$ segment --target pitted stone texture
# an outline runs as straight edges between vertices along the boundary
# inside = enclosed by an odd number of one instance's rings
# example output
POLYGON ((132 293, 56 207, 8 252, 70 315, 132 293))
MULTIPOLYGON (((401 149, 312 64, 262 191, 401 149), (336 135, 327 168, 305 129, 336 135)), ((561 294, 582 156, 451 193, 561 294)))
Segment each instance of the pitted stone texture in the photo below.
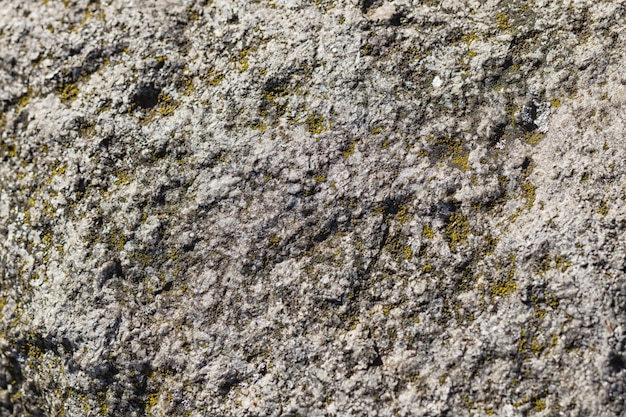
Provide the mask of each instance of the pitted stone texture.
POLYGON ((148 2, 35 0, 9 3, 0 8, 0 277, 0 416, 127 416, 462 415, 615 416, 624 414, 626 246, 624 205, 626 193, 623 107, 626 103, 624 6, 619 2, 411 1, 292 0, 148 2))

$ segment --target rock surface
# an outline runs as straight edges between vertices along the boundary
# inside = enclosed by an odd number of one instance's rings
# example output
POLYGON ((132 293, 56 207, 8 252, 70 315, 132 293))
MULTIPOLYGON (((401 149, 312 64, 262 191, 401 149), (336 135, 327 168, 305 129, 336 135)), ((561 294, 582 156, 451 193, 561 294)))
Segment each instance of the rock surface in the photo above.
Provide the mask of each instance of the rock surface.
POLYGON ((212 1, 9 0, 0 5, 0 416, 590 416, 617 416, 626 413, 626 149, 626 27, 623 1, 216 0, 212 1))

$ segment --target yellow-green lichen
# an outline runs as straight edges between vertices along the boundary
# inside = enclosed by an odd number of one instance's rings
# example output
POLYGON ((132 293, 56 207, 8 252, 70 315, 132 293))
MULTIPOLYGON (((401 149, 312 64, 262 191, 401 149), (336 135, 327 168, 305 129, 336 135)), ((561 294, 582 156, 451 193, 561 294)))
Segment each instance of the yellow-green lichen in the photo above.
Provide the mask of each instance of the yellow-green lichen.
POLYGON ((193 77, 190 76, 186 76, 183 82, 183 94, 186 96, 190 96, 195 90, 195 86, 193 81, 193 77))
POLYGON ((533 338, 531 342, 530 349, 536 356, 538 356, 543 352, 544 348, 539 342, 536 336, 533 338))
POLYGON ((464 170, 469 170, 470 168, 468 163, 469 157, 469 153, 464 150, 462 139, 452 135, 448 135, 437 137, 430 135, 426 138, 429 142, 433 142, 435 146, 432 152, 422 151, 419 154, 424 156, 433 155, 440 158, 443 157, 452 159, 451 160, 452 165, 464 170))
POLYGON ((108 406, 106 400, 106 393, 104 392, 99 392, 97 395, 97 399, 99 407, 99 412, 100 416, 107 416, 108 414, 108 406))
POLYGON ((494 283, 491 287, 491 292, 492 296, 497 296, 502 298, 506 298, 517 290, 517 286, 514 278, 516 269, 515 260, 516 262, 516 254, 510 254, 509 257, 510 264, 508 273, 505 277, 501 278, 494 283))
POLYGON ((112 229, 108 235, 108 241, 113 248, 118 251, 121 251, 124 247, 127 241, 126 237, 121 230, 117 229, 112 229))
POLYGON ((129 184, 132 180, 130 176, 127 171, 121 170, 117 172, 117 179, 118 180, 114 181, 114 184, 119 186, 121 185, 125 185, 129 184))
POLYGON ((598 209, 597 208, 597 212, 603 216, 605 216, 607 215, 609 211, 608 206, 608 199, 607 201, 606 199, 602 201, 598 209))
POLYGON ((205 77, 209 85, 214 86, 218 86, 225 78, 225 74, 221 71, 215 71, 214 69, 210 69, 212 70, 209 70, 205 77))
POLYGON ((465 152, 463 152, 453 157, 452 161, 454 165, 458 166, 460 169, 465 171, 470 169, 470 167, 468 163, 469 157, 469 153, 465 152))
POLYGON ((61 175, 65 173, 66 169, 66 165, 62 164, 57 164, 54 168, 53 166, 52 174, 55 175, 61 175))
POLYGON ((378 124, 372 127, 370 131, 373 134, 379 134, 385 132, 387 129, 386 125, 378 124))
POLYGON ((91 135, 94 132, 95 128, 95 123, 92 121, 87 121, 82 123, 81 123, 79 128, 79 132, 82 137, 87 137, 91 135))
POLYGON ((74 101, 80 92, 80 91, 75 83, 69 83, 62 86, 58 91, 60 99, 64 102, 70 102, 74 101))
POLYGON ((141 264, 144 268, 150 265, 154 262, 153 258, 148 253, 139 251, 141 252, 134 252, 130 254, 130 259, 134 262, 141 264))
POLYGON ((18 101, 17 106, 18 106, 18 110, 23 108, 27 106, 29 103, 33 95, 33 90, 30 86, 29 88, 28 86, 27 93, 22 96, 18 101))
POLYGON ((404 257, 407 261, 411 260, 413 257, 413 251, 410 246, 407 245, 402 249, 404 257))
POLYGON ((273 235, 269 237, 270 248, 277 247, 280 241, 280 239, 278 236, 273 235))
POLYGON ((240 72, 243 72, 248 69, 249 65, 249 56, 252 51, 251 49, 247 48, 238 53, 237 60, 236 59, 239 68, 238 68, 240 72))
POLYGON ((158 112, 161 116, 168 116, 174 113, 177 108, 178 108, 178 104, 168 95, 161 92, 158 97, 158 101, 159 105, 158 112))
POLYGON ((408 237, 402 233, 398 235, 388 237, 386 243, 386 247, 389 252, 396 257, 403 258, 408 261, 413 258, 413 251, 411 247, 407 244, 408 237))
POLYGON ((474 31, 471 32, 466 34, 465 34, 461 37, 461 41, 467 45, 468 46, 473 42, 477 42, 480 38, 478 34, 474 31))
POLYGON ((406 205, 401 205, 396 215, 396 217, 399 223, 402 224, 406 223, 410 217, 406 214, 408 209, 406 205))
POLYGON ((307 131, 311 134, 320 134, 326 130, 325 123, 323 116, 317 113, 313 113, 306 118, 305 123, 307 126, 307 131))
POLYGON ((537 400, 533 402, 533 409, 535 412, 539 412, 543 411, 546 407, 546 403, 544 401, 540 400, 537 400))
POLYGON ((334 8, 335 7, 334 2, 333 0, 313 0, 313 2, 317 7, 321 11, 325 13, 334 8))
POLYGON ((526 351, 528 346, 528 341, 526 337, 526 331, 522 329, 521 333, 520 338, 518 345, 518 353, 523 355, 526 351))
POLYGON ((554 333, 552 333, 551 336, 551 341, 548 346, 551 349, 555 348, 558 344, 558 336, 554 333))
POLYGON ((453 214, 449 217, 445 232, 448 239, 449 245, 452 250, 454 250, 460 245, 466 242, 468 238, 471 233, 470 225, 466 215, 458 212, 453 214))
POLYGON ((553 259, 551 256, 546 256, 539 264, 535 271, 539 275, 544 275, 548 271, 552 269, 556 269, 562 272, 566 272, 571 265, 572 261, 560 255, 556 255, 553 259))
POLYGON ((200 14, 195 10, 191 7, 189 7, 186 9, 188 16, 188 18, 190 22, 194 22, 200 19, 200 14))
POLYGON ((560 270, 564 273, 571 265, 572 264, 570 260, 565 258, 561 256, 556 256, 554 260, 555 262, 555 268, 560 270))
POLYGON ((505 14, 501 12, 498 12, 496 16, 497 24, 500 30, 506 30, 504 31, 511 29, 512 25, 510 22, 509 17, 505 14))
POLYGON ((358 143, 355 141, 350 144, 347 150, 343 151, 343 153, 342 154, 344 158, 347 158, 354 154, 355 149, 355 145, 358 143))
POLYGON ((535 145, 540 142, 543 138, 543 134, 540 133, 536 131, 534 132, 530 132, 525 135, 525 139, 527 143, 531 145, 535 145))
POLYGON ((254 130, 258 130, 262 133, 266 131, 267 127, 266 125, 260 122, 255 124, 251 126, 254 130))
POLYGON ((535 186, 530 183, 525 183, 523 186, 523 195, 526 201, 525 205, 526 209, 530 210, 534 204, 536 197, 536 190, 535 186))

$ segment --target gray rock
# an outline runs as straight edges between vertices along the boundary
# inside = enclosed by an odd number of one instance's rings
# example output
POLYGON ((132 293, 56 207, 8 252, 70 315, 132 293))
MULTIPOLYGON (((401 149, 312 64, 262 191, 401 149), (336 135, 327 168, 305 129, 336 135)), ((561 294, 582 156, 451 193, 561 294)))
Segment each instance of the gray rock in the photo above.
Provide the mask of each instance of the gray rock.
POLYGON ((0 15, 0 416, 357 416, 521 415, 615 416, 625 414, 626 329, 626 190, 623 107, 626 101, 624 4, 616 1, 559 2, 368 0, 215 1, 153 2, 32 0, 5 4, 0 15))

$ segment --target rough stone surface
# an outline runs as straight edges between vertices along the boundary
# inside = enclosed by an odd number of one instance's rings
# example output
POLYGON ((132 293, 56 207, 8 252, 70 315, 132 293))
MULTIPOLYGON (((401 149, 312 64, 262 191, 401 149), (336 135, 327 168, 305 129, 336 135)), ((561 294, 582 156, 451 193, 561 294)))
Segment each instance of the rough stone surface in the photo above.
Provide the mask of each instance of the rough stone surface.
POLYGON ((626 26, 622 1, 216 0, 212 1, 10 0, 0 2, 0 416, 621 416, 626 412, 626 146, 626 26))

